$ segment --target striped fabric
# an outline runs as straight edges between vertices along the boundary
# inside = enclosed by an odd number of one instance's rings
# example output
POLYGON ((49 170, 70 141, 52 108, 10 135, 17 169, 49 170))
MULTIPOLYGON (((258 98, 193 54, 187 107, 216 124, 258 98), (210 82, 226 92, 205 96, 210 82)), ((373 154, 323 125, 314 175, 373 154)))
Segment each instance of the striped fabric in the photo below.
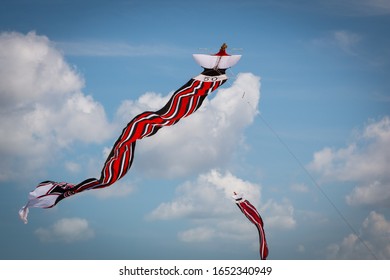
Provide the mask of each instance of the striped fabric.
POLYGON ((214 70, 206 69, 201 74, 190 80, 183 86, 175 92, 165 106, 159 110, 154 112, 148 111, 138 115, 128 123, 115 143, 102 169, 100 178, 89 178, 76 185, 62 182, 47 181, 40 183, 29 195, 28 203, 19 211, 20 218, 27 224, 28 207, 50 208, 54 206, 63 199, 86 190, 102 188, 108 187, 123 177, 131 167, 134 156, 135 145, 137 140, 154 135, 161 127, 174 125, 182 119, 192 114, 201 106, 203 101, 209 93, 215 90, 227 80, 227 77, 222 69, 214 70))
POLYGON ((265 235, 264 228, 264 224, 262 219, 256 208, 247 200, 243 199, 242 196, 236 194, 232 197, 235 199, 237 205, 242 212, 249 220, 249 221, 255 225, 258 231, 259 237, 259 244, 260 258, 265 261, 269 253, 265 235))

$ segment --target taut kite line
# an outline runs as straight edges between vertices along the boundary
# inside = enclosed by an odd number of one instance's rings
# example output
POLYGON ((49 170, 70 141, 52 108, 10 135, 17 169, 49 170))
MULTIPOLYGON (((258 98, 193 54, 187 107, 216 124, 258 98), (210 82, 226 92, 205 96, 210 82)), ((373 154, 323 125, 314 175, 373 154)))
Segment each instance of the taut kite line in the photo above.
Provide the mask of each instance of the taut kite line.
POLYGON ((194 113, 202 104, 207 95, 223 84, 227 79, 225 72, 227 68, 231 67, 239 61, 241 55, 228 55, 225 49, 228 47, 224 43, 217 54, 210 55, 202 54, 194 54, 193 57, 204 69, 202 73, 191 79, 184 85, 174 93, 166 105, 159 110, 154 112, 150 111, 143 112, 132 119, 123 130, 113 147, 105 162, 99 179, 95 178, 90 178, 85 180, 78 184, 72 184, 63 182, 45 181, 40 183, 34 190, 29 193, 28 202, 20 209, 19 214, 20 218, 26 223, 29 210, 30 207, 46 208, 50 208, 54 206, 63 199, 86 190, 96 189, 108 187, 124 176, 131 167, 134 156, 135 145, 137 140, 154 135, 161 127, 174 125, 182 119, 194 113))
POLYGON ((256 208, 247 200, 242 197, 244 196, 238 194, 234 193, 233 199, 234 198, 237 205, 242 212, 248 219, 249 221, 255 225, 258 231, 259 237, 259 246, 260 258, 265 261, 267 257, 269 252, 267 243, 264 230, 264 224, 262 219, 256 208))

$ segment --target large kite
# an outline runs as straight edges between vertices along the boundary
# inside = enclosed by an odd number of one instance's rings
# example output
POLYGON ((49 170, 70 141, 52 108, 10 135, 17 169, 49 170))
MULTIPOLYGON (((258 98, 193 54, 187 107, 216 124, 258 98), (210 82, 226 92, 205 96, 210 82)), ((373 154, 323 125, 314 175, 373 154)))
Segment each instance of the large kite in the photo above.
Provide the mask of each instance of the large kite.
POLYGON ((202 104, 207 95, 223 84, 228 79, 224 71, 237 63, 241 56, 239 55, 230 55, 226 53, 227 44, 223 44, 219 52, 213 55, 201 54, 194 54, 193 58, 205 69, 201 74, 191 79, 184 85, 174 93, 166 105, 159 110, 154 112, 150 111, 143 112, 132 119, 123 130, 113 147, 103 166, 99 180, 96 178, 90 178, 85 180, 78 184, 72 184, 64 182, 45 181, 40 183, 34 190, 29 193, 28 202, 20 209, 19 214, 20 218, 26 223, 29 210, 30 207, 46 208, 50 208, 54 206, 63 199, 71 196, 86 190, 96 189, 108 187, 124 176, 131 167, 134 155, 134 151, 137 140, 154 135, 160 129, 165 126, 170 126, 175 124, 183 118, 188 116, 195 112, 202 104))
POLYGON ((244 196, 238 194, 234 193, 233 199, 234 198, 237 205, 242 212, 249 220, 251 222, 255 225, 258 231, 260 248, 259 247, 260 254, 260 258, 265 261, 267 257, 269 252, 267 243, 264 230, 264 224, 262 219, 256 208, 247 200, 242 197, 244 196))

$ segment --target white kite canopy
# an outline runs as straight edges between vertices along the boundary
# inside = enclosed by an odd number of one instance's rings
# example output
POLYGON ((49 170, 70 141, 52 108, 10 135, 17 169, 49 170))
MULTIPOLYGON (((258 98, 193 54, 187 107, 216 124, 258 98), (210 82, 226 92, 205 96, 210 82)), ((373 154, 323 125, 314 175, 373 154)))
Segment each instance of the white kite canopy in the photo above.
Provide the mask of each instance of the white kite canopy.
POLYGON ((193 57, 198 64, 204 68, 209 69, 225 69, 229 68, 233 66, 240 60, 241 56, 242 55, 227 55, 221 56, 217 55, 197 54, 193 54, 193 57))

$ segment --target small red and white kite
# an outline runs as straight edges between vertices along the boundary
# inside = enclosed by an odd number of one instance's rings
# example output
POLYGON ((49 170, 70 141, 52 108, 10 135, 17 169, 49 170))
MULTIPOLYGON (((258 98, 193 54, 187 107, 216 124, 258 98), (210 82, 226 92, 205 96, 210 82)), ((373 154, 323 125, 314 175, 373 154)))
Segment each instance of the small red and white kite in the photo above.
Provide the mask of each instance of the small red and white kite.
POLYGON ((237 205, 242 212, 249 220, 251 222, 255 225, 259 233, 260 257, 262 260, 266 260, 267 257, 269 252, 266 240, 264 229, 264 224, 262 219, 256 208, 251 204, 248 200, 244 199, 242 194, 237 195, 239 194, 234 193, 233 199, 234 198, 237 205))

